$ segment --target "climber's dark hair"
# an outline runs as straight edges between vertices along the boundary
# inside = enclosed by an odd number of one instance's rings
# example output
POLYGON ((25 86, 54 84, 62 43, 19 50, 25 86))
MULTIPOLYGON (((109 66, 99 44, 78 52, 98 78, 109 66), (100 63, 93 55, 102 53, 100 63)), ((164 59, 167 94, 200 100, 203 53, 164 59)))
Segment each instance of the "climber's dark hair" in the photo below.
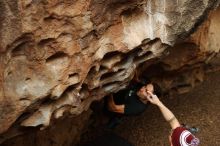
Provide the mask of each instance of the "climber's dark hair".
POLYGON ((156 83, 151 81, 150 79, 144 78, 140 78, 139 80, 141 85, 144 86, 148 84, 152 84, 154 87, 154 94, 155 94, 159 97, 163 96, 162 88, 156 83))
POLYGON ((162 97, 163 95, 163 93, 161 87, 156 83, 152 83, 154 87, 154 95, 155 93, 158 97, 162 97))

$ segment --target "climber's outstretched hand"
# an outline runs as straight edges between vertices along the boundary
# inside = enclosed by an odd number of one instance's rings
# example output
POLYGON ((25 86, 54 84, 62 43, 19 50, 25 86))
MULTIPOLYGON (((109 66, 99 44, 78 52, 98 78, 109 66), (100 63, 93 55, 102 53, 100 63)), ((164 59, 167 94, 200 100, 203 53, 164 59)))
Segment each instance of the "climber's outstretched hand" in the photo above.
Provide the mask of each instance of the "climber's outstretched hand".
POLYGON ((147 91, 147 94, 150 95, 145 97, 153 104, 158 105, 161 103, 161 102, 157 96, 158 95, 156 95, 149 91, 147 91))

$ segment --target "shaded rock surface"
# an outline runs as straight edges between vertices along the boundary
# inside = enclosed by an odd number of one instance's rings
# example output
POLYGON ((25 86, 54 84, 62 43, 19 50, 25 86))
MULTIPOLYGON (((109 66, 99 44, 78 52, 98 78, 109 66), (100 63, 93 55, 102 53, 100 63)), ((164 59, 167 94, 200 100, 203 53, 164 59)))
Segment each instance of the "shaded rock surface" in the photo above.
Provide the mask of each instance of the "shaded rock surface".
MULTIPOLYGON (((0 142, 12 137, 23 133, 27 127, 35 127, 43 129, 48 126, 57 119, 70 116, 74 116, 77 122, 81 122, 83 128, 83 122, 78 116, 83 112, 88 110, 90 105, 93 101, 102 99, 105 95, 115 92, 125 87, 133 77, 137 69, 140 73, 149 72, 145 76, 157 82, 162 80, 161 84, 165 90, 174 90, 180 93, 186 92, 197 83, 203 80, 204 72, 206 65, 216 54, 220 50, 219 23, 219 7, 215 12, 214 10, 220 2, 216 0, 181 0, 177 1, 171 0, 162 1, 158 0, 153 1, 137 0, 138 1, 124 0, 116 1, 112 0, 102 1, 90 0, 62 1, 58 0, 50 1, 43 1, 21 0, 16 1, 8 0, 4 0, 0 2, 0 7, 3 12, 0 15, 1 20, 0 31, 0 134, 1 132, 0 142), (178 72, 177 77, 174 76, 175 72, 178 72)), ((86 114, 85 119, 89 116, 86 114)), ((78 127, 76 123, 74 127, 78 127)))
MULTIPOLYGON (((219 112, 220 108, 220 97, 219 99, 220 91, 220 77, 219 75, 220 71, 206 74, 204 82, 192 89, 190 92, 179 95, 175 94, 169 98, 160 98, 166 106, 173 111, 175 115, 181 123, 184 123, 190 126, 195 126, 200 129, 196 136, 201 140, 201 146, 220 146, 220 141, 219 137, 220 133, 219 129, 220 127, 220 120, 219 122, 220 114, 219 112)), ((169 145, 168 136, 170 132, 170 126, 164 119, 160 111, 157 107, 153 105, 149 105, 146 111, 140 115, 131 117, 123 117, 121 125, 119 125, 111 132, 120 136, 121 136, 135 146, 165 146, 169 145)), ((101 128, 103 124, 94 124, 100 120, 100 119, 97 113, 93 113, 97 115, 92 117, 97 117, 95 121, 92 126, 83 134, 80 145, 92 141, 101 135, 107 133, 101 128)))
MULTIPOLYGON (((181 95, 176 95, 172 97, 175 99, 162 99, 165 103, 175 114, 181 122, 187 124, 191 126, 195 126, 199 128, 199 132, 197 135, 201 141, 201 145, 207 146, 211 145, 216 146, 220 145, 220 141, 219 137, 220 131, 219 132, 220 124, 219 120, 220 116, 219 109, 220 111, 220 101, 219 97, 220 93, 220 79, 219 72, 215 73, 211 73, 207 75, 203 83, 197 86, 189 92, 181 95)), ((168 137, 170 130, 170 128, 163 118, 159 110, 155 106, 150 106, 148 111, 147 111, 142 115, 138 117, 129 118, 124 121, 116 131, 119 134, 137 146, 145 146, 168 145, 168 137), (134 124, 136 126, 130 126, 134 124)))

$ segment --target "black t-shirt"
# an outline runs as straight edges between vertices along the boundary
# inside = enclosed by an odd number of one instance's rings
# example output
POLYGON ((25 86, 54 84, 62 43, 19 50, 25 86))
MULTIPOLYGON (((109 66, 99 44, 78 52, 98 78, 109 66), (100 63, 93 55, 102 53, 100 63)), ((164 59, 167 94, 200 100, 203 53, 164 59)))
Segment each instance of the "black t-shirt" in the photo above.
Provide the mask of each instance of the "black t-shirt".
POLYGON ((114 100, 116 104, 123 104, 125 105, 124 114, 127 115, 137 115, 145 111, 147 105, 142 102, 139 98, 137 94, 137 92, 142 86, 143 85, 136 83, 132 83, 127 89, 119 91, 119 92, 114 95, 114 100))

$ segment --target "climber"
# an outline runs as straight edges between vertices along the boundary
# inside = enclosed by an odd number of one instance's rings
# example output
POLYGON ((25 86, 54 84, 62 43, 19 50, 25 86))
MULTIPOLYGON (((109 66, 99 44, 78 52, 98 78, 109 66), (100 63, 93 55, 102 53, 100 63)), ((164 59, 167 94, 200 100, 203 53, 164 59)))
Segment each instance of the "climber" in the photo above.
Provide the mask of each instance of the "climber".
POLYGON ((141 113, 145 110, 147 106, 146 105, 148 102, 147 98, 144 97, 144 93, 145 89, 146 89, 152 92, 154 91, 154 86, 150 83, 145 85, 139 84, 141 83, 137 83, 135 84, 131 84, 127 89, 119 91, 119 92, 115 94, 115 97, 111 94, 108 100, 108 109, 112 112, 128 115, 136 115, 141 113))
POLYGON ((151 103, 158 106, 162 114, 167 122, 169 122, 170 125, 172 129, 171 134, 169 137, 169 141, 171 146, 198 146, 200 142, 199 139, 194 136, 190 130, 185 127, 182 126, 172 112, 161 102, 157 96, 158 95, 153 94, 152 92, 147 90, 146 92, 143 92, 144 95, 150 103, 151 103))
POLYGON ((147 81, 144 79, 140 79, 142 80, 133 80, 129 86, 124 90, 122 90, 115 94, 110 96, 107 100, 107 104, 105 107, 107 106, 108 108, 108 115, 111 115, 110 118, 108 126, 111 129, 115 127, 117 125, 121 123, 121 117, 125 115, 128 116, 134 115, 138 115, 144 112, 148 104, 148 101, 146 97, 144 97, 144 94, 145 90, 150 91, 157 94, 160 94, 160 90, 157 85, 147 81))

